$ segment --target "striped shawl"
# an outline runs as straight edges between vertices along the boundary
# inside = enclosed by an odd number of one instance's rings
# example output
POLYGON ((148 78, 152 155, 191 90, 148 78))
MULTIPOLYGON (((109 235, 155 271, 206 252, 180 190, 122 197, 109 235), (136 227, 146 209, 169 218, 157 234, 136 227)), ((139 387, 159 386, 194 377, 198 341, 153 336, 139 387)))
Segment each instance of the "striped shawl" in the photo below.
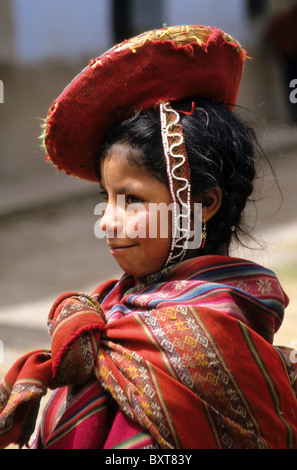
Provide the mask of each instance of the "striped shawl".
POLYGON ((297 426, 296 375, 288 354, 273 345, 273 336, 281 324, 287 299, 274 273, 256 264, 236 258, 216 256, 205 256, 183 262, 156 280, 141 284, 127 274, 118 282, 112 281, 101 286, 90 296, 74 293, 67 293, 57 299, 49 315, 49 330, 52 337, 52 351, 35 351, 20 359, 8 373, 0 388, 0 446, 5 448, 10 442, 27 443, 36 417, 36 405, 49 388, 56 389, 47 406, 33 448, 140 448, 151 447, 171 449, 226 448, 296 448, 297 426))

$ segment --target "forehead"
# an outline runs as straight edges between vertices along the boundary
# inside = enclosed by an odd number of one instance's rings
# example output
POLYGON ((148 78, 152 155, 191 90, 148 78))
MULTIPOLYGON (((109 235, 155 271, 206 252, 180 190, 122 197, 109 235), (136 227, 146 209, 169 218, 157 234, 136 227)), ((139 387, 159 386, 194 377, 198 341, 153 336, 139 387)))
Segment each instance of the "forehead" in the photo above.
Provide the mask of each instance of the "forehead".
POLYGON ((114 144, 108 151, 100 163, 101 182, 101 186, 106 186, 106 184, 116 184, 117 181, 122 180, 136 180, 153 179, 153 177, 147 170, 142 167, 141 151, 125 144, 118 144, 114 144))
POLYGON ((168 185, 158 179, 147 170, 143 168, 140 159, 138 165, 135 157, 130 162, 129 155, 129 151, 138 151, 132 148, 125 148, 121 145, 115 145, 108 153, 101 163, 101 186, 109 195, 124 194, 128 194, 140 197, 147 201, 156 202, 164 202, 169 205, 171 201, 168 185))

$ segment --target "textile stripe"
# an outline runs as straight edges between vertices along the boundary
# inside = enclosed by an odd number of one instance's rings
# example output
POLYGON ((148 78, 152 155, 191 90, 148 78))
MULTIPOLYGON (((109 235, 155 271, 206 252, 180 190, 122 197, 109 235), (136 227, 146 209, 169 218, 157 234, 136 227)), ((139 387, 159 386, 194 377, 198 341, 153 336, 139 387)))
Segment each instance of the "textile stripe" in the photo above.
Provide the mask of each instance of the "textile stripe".
MULTIPOLYGON (((229 378, 232 382, 233 386, 241 400, 248 412, 250 418, 253 422, 256 432, 258 436, 262 436, 261 429, 258 422, 255 417, 250 406, 236 380, 233 373, 229 368, 225 361, 212 336, 204 323, 201 318, 195 310, 191 308, 192 313, 198 323, 206 336, 220 361, 221 365, 224 369, 229 378)), ((238 321, 238 325, 242 325, 242 322, 238 321)))
POLYGON ((55 327, 55 329, 52 335, 52 341, 55 336, 61 328, 65 327, 66 324, 73 321, 73 320, 83 316, 87 314, 89 316, 93 315, 95 319, 98 320, 99 316, 97 313, 90 312, 90 309, 86 309, 78 312, 73 313, 66 317, 61 320, 55 327))
MULTIPOLYGON (((2 390, 5 394, 9 395, 11 393, 12 389, 12 388, 7 382, 4 377, 4 380, 3 378, 2 382, 0 386, 0 393, 2 393, 2 390)), ((1 394, 0 396, 1 398, 1 394)))
POLYGON ((157 349, 161 356, 164 364, 166 368, 170 375, 174 378, 176 378, 176 375, 164 351, 159 345, 156 341, 152 333, 148 327, 147 326, 147 325, 142 322, 141 318, 135 315, 135 320, 142 328, 144 332, 149 340, 154 346, 157 349))
POLYGON ((67 420, 64 419, 61 426, 57 425, 55 431, 52 435, 50 441, 47 442, 45 448, 52 445, 57 441, 62 438, 68 433, 82 422, 87 419, 94 414, 103 410, 106 406, 106 395, 104 394, 87 403, 85 407, 81 408, 76 412, 71 415, 67 420))
POLYGON ((254 343, 250 333, 245 325, 240 324, 241 331, 244 338, 256 364, 261 372, 265 380, 270 394, 278 417, 284 424, 286 428, 287 432, 287 448, 295 448, 295 438, 293 430, 289 424, 284 418, 281 408, 281 402, 279 394, 275 383, 265 365, 254 343))
POLYGON ((140 433, 135 436, 131 437, 131 438, 116 445, 111 448, 114 449, 126 449, 124 450, 131 449, 129 448, 134 449, 135 447, 136 446, 141 448, 145 448, 145 444, 147 443, 148 439, 148 434, 144 433, 140 433), (140 445, 143 443, 143 446, 140 445))
POLYGON ((16 381, 15 387, 18 385, 29 385, 39 387, 43 389, 45 389, 46 388, 43 382, 37 379, 31 378, 23 378, 25 379, 20 379, 16 381))
POLYGON ((181 446, 179 440, 178 435, 174 426, 168 410, 166 406, 166 402, 165 401, 155 373, 153 368, 151 364, 147 363, 148 368, 150 372, 151 378, 155 388, 156 393, 163 410, 166 420, 171 432, 171 435, 175 442, 175 448, 179 449, 181 446))
POLYGON ((217 426, 213 418, 212 413, 210 407, 204 399, 201 399, 201 402, 205 413, 207 417, 212 434, 215 441, 218 449, 223 449, 223 447, 221 443, 221 439, 217 429, 217 426))
MULTIPOLYGON (((296 388, 297 371, 295 374, 293 367, 292 368, 292 363, 284 359, 284 355, 286 358, 286 355, 284 351, 281 350, 283 349, 279 347, 275 347, 275 351, 276 351, 282 363, 284 371, 287 377, 288 381, 291 385, 291 387, 295 397, 296 397, 296 388)), ((290 355, 292 351, 289 351, 288 355, 290 355)))

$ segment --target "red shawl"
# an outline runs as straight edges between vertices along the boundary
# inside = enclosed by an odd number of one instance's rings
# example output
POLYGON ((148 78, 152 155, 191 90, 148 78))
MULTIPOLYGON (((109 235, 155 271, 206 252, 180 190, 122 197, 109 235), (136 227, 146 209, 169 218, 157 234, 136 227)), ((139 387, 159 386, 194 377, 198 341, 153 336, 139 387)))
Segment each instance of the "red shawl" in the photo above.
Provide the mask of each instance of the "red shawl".
POLYGON ((20 359, 8 373, 0 388, 0 448, 17 441, 21 446, 27 442, 36 418, 36 405, 49 388, 58 388, 53 403, 63 402, 64 415, 59 409, 59 418, 55 417, 56 428, 52 428, 47 441, 58 446, 81 447, 111 448, 113 444, 109 434, 117 427, 123 439, 142 434, 142 441, 160 448, 296 448, 297 426, 297 409, 295 375, 288 356, 272 345, 273 335, 280 325, 287 299, 273 273, 253 263, 228 257, 206 256, 183 262, 161 278, 140 285, 130 276, 126 275, 117 283, 112 282, 99 287, 91 297, 74 293, 66 293, 56 301, 49 315, 49 328, 52 339, 52 351, 35 351, 20 359), (69 391, 76 396, 70 417, 64 398, 69 391))

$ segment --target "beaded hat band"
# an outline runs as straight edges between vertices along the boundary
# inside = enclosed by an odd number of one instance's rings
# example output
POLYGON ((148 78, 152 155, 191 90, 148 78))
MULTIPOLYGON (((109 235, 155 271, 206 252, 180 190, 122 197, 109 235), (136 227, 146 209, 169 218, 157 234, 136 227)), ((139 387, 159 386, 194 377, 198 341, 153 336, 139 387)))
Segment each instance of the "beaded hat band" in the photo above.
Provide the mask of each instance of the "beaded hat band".
POLYGON ((166 265, 182 261, 186 253, 190 236, 191 206, 190 169, 184 139, 183 130, 179 113, 174 110, 169 102, 160 104, 160 115, 162 139, 170 193, 171 197, 173 213, 172 222, 173 232, 171 249, 166 265))

